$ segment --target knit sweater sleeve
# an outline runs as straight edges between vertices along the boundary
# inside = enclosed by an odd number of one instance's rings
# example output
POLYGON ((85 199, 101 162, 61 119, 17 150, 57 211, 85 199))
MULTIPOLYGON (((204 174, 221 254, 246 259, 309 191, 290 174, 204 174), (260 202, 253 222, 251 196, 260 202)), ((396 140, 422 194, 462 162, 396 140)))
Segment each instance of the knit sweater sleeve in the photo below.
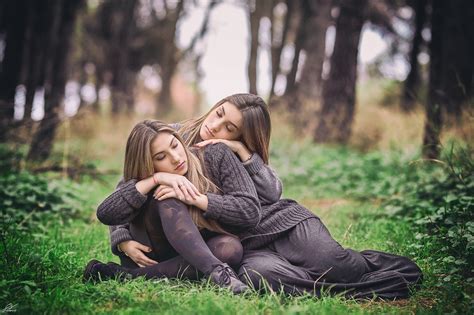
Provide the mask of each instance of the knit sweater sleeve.
POLYGON ((238 158, 225 144, 219 143, 206 146, 204 150, 204 157, 207 171, 215 184, 221 189, 223 194, 208 193, 208 208, 204 215, 207 218, 214 219, 224 224, 241 229, 247 229, 257 226, 261 217, 261 211, 255 187, 249 175, 238 158))
POLYGON ((243 163, 244 167, 252 179, 256 189, 261 205, 267 205, 272 204, 280 200, 282 193, 282 184, 275 171, 269 166, 265 164, 260 156, 256 153, 254 153, 251 158, 247 161, 243 163))
POLYGON ((110 225, 118 225, 127 223, 133 220, 139 213, 142 206, 147 201, 147 196, 142 195, 135 187, 137 180, 130 180, 126 182, 120 182, 114 192, 110 195, 98 206, 97 213, 97 217, 103 224, 110 225))

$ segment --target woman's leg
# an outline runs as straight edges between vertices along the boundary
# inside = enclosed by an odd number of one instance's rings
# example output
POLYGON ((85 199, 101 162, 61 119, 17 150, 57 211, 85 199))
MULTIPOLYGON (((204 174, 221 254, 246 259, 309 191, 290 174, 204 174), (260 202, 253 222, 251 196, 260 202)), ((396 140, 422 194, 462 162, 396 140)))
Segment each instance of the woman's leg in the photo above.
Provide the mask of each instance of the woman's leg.
MULTIPOLYGON (((209 276, 211 280, 222 286, 229 287, 236 293, 241 292, 247 288, 237 277, 230 267, 215 256, 202 237, 190 216, 186 205, 175 199, 169 199, 162 201, 150 200, 144 216, 146 228, 150 238, 152 248, 159 258, 161 248, 166 250, 167 246, 160 234, 161 230, 167 241, 180 256, 164 261, 152 266, 136 269, 129 271, 134 276, 144 276, 148 278, 163 277, 169 275, 173 276, 181 274, 194 278, 195 270, 187 268, 188 263, 204 274, 209 276)), ((211 242, 211 246, 220 254, 233 263, 241 259, 242 253, 242 248, 239 241, 235 238, 229 239, 224 236, 211 242)))
POLYGON ((370 298, 376 296, 383 298, 403 298, 408 296, 410 291, 410 285, 416 284, 421 277, 421 272, 417 266, 407 258, 386 253, 371 251, 358 252, 342 248, 332 237, 319 219, 313 218, 302 222, 273 242, 265 250, 245 251, 238 277, 257 288, 261 288, 262 278, 274 290, 282 289, 287 293, 294 294, 304 292, 308 292, 319 296, 325 290, 334 293, 343 293, 347 296, 358 298, 370 298))
POLYGON ((301 222, 278 239, 271 244, 270 248, 284 257, 293 265, 301 267, 308 271, 312 278, 334 283, 341 283, 358 282, 362 276, 369 270, 366 261, 360 253, 349 249, 344 249, 338 242, 334 240, 325 226, 318 218, 311 218, 301 222))
MULTIPOLYGON (((130 272, 134 277, 143 276, 148 279, 153 278, 163 278, 161 277, 195 280, 202 276, 202 272, 201 272, 188 262, 181 256, 177 256, 165 261, 161 261, 156 265, 140 268, 136 268, 130 271, 130 272)), ((241 243, 237 238, 226 235, 218 235, 209 239, 206 243, 212 254, 220 261, 233 267, 238 266, 242 258, 243 250, 241 243)))

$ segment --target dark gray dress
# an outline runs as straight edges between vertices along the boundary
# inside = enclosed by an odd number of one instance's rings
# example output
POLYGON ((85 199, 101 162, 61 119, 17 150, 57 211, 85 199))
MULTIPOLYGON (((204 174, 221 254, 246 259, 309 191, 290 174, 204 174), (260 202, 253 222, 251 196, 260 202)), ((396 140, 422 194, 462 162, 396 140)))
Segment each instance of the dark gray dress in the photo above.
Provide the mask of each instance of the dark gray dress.
MULTIPOLYGON (((307 209, 292 200, 282 199, 272 204, 253 207, 254 211, 261 211, 252 216, 246 206, 233 197, 234 192, 245 191, 249 194, 257 191, 245 189, 242 185, 248 185, 252 183, 246 171, 239 167, 239 172, 246 172, 237 177, 235 172, 239 162, 236 156, 223 143, 205 147, 205 165, 209 178, 233 201, 229 204, 226 199, 208 193, 209 206, 204 216, 217 220, 225 228, 239 237, 245 250, 239 273, 242 279, 257 289, 265 288, 265 281, 269 288, 275 291, 283 290, 287 293, 296 294, 307 292, 319 296, 323 290, 342 294, 349 297, 368 298, 375 296, 383 298, 403 298, 409 295, 411 286, 421 283, 422 274, 417 265, 408 258, 376 251, 367 251, 359 252, 343 248, 333 239, 320 219, 307 209), (258 224, 245 222, 246 217, 253 220, 260 217, 258 224)), ((111 214, 136 204, 136 190, 133 185, 121 190, 115 197, 109 196, 107 204, 99 206, 111 214), (111 204, 115 205, 115 210, 111 210, 111 204)))

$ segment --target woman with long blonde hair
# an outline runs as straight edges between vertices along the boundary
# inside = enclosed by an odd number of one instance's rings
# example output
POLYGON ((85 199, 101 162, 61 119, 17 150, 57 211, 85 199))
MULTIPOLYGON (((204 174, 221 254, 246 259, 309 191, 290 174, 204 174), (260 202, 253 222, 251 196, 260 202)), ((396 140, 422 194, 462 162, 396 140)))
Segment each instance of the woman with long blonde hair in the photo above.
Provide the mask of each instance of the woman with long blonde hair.
MULTIPOLYGON (((152 249, 147 255, 160 263, 151 267, 128 269, 112 263, 106 264, 93 260, 87 265, 84 274, 84 279, 101 280, 116 276, 119 272, 133 277, 144 276, 148 278, 176 277, 197 278, 199 272, 207 276, 218 285, 229 288, 235 293, 241 293, 247 288, 237 277, 227 263, 235 265, 239 263, 242 256, 242 248, 239 240, 214 220, 205 217, 204 212, 217 207, 232 211, 246 224, 254 225, 258 222, 259 214, 258 198, 250 178, 239 164, 233 153, 207 148, 200 153, 202 161, 188 150, 175 130, 165 123, 147 120, 137 124, 131 132, 127 142, 124 166, 124 181, 136 184, 122 187, 114 192, 99 208, 97 214, 100 221, 106 224, 130 223, 130 231, 133 237, 152 249), (201 165, 204 161, 219 159, 231 157, 237 168, 232 176, 246 184, 240 186, 221 184, 220 188, 204 176, 204 171, 201 165), (177 186, 193 184, 193 198, 189 197, 187 205, 179 201, 173 185, 175 179, 184 180, 177 186), (159 192, 166 196, 164 201, 156 201, 150 194, 159 184, 161 188, 159 192), (127 207, 115 207, 116 200, 127 203, 127 207), (247 210, 242 211, 243 204, 247 210), (239 165, 243 170, 238 170, 239 165)), ((226 174, 222 174, 216 177, 222 183, 226 174)))
MULTIPOLYGON (((248 93, 232 94, 220 100, 206 113, 197 118, 189 119, 181 123, 171 124, 170 126, 178 131, 188 146, 202 147, 220 142, 226 145, 235 153, 250 176, 256 189, 261 204, 272 204, 280 199, 282 191, 282 185, 277 175, 269 166, 269 146, 271 130, 271 122, 268 107, 261 97, 248 93)), ((158 263, 145 254, 152 249, 132 237, 128 224, 112 226, 110 230, 111 251, 120 258, 121 264, 127 267, 144 267, 158 263)), ((167 178, 167 182, 175 191, 178 197, 183 199, 188 196, 193 196, 199 190, 183 177, 175 176, 167 178)), ((117 188, 124 186, 141 186, 140 182, 129 182, 125 179, 118 183, 117 188)), ((108 197, 98 208, 103 208, 110 205, 108 197)), ((113 207, 121 207, 116 202, 113 207)), ((222 243, 219 247, 225 247, 222 243)), ((162 190, 157 192, 163 194, 162 190)))

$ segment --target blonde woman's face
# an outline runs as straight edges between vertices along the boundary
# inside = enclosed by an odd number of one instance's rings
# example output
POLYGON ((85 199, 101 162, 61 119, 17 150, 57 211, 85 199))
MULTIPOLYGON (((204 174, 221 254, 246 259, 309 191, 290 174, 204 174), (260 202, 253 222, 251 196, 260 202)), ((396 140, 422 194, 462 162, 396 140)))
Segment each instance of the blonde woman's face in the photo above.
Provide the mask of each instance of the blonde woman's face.
POLYGON ((202 140, 217 139, 236 140, 242 135, 243 116, 239 109, 234 105, 228 102, 225 102, 209 113, 209 114, 203 122, 200 129, 200 136, 202 140))
POLYGON ((170 133, 166 132, 160 132, 152 142, 151 145, 151 153, 155 172, 166 172, 181 175, 185 175, 188 170, 188 163, 186 153, 183 144, 174 136, 170 133))

